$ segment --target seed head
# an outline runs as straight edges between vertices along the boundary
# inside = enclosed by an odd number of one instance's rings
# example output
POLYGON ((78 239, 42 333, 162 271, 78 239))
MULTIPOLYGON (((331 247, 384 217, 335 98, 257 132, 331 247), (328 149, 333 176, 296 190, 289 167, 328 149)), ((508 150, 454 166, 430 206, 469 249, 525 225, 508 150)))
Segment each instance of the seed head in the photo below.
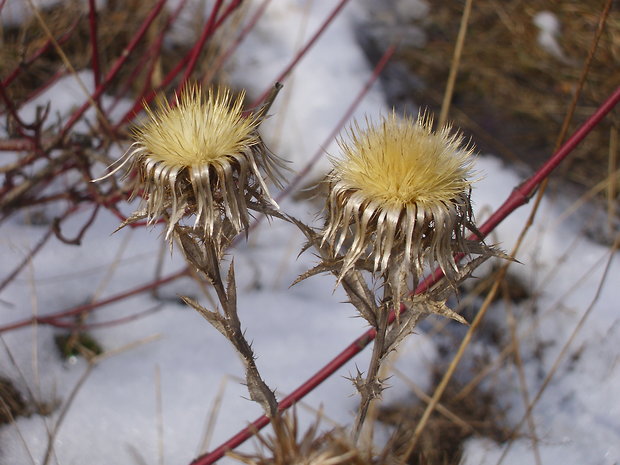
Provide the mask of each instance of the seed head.
POLYGON ((343 254, 342 276, 360 261, 370 259, 375 272, 383 273, 394 268, 395 263, 401 269, 408 269, 413 262, 420 276, 424 263, 438 263, 448 277, 457 270, 453 255, 464 242, 465 227, 475 229, 471 223, 470 180, 473 159, 471 148, 464 146, 461 135, 450 133, 450 128, 445 127, 436 132, 432 132, 432 119, 423 114, 414 119, 407 117, 400 119, 393 113, 378 124, 362 131, 357 123, 349 130, 349 142, 339 140, 343 158, 333 160, 333 169, 328 178, 330 186, 327 221, 323 234, 323 242, 329 243, 337 254, 343 254))
POLYGON ((282 178, 279 169, 284 167, 283 162, 266 148, 257 131, 263 116, 261 112, 245 116, 243 112, 244 92, 235 98, 228 89, 209 89, 206 99, 198 85, 187 86, 180 96, 176 95, 172 106, 163 97, 158 100, 156 109, 146 108, 147 122, 133 130, 135 141, 116 167, 109 175, 128 165, 127 173, 137 169, 139 180, 133 193, 142 192, 145 217, 152 223, 164 215, 168 222, 167 239, 182 217, 195 215, 194 228, 201 228, 205 237, 218 238, 226 228, 236 234, 247 228, 249 220, 248 207, 256 209, 269 205, 278 207, 270 195, 266 184, 268 179, 279 186, 282 178))

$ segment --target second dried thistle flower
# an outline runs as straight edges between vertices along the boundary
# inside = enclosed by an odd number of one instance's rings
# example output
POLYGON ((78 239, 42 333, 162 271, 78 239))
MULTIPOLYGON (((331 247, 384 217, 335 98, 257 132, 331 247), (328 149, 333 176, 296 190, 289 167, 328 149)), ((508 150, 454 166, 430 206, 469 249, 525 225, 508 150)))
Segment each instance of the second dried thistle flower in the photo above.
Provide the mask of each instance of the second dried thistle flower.
POLYGON ((445 127, 436 132, 432 131, 432 120, 423 114, 414 119, 407 117, 400 119, 393 112, 378 125, 361 130, 357 124, 349 132, 349 142, 339 141, 344 157, 333 160, 334 167, 328 178, 329 183, 328 214, 323 234, 323 242, 329 244, 336 255, 341 254, 342 260, 341 277, 356 266, 383 274, 396 270, 401 276, 413 267, 415 279, 422 274, 423 266, 438 263, 449 279, 459 272, 453 256, 457 252, 467 252, 466 229, 476 231, 472 219, 470 192, 473 157, 471 149, 463 144, 462 136, 450 132, 450 128, 445 127))
POLYGON ((174 227, 186 216, 195 216, 194 226, 205 238, 218 242, 222 235, 234 235, 247 229, 249 221, 248 208, 259 209, 276 205, 269 192, 267 183, 272 182, 280 186, 283 162, 266 148, 257 131, 265 111, 247 115, 243 113, 243 92, 235 98, 228 89, 210 89, 205 97, 199 86, 187 86, 180 95, 175 96, 174 106, 165 99, 160 97, 156 110, 146 107, 147 121, 134 129, 135 141, 110 175, 127 165, 127 174, 135 169, 139 175, 133 194, 142 193, 144 207, 130 219, 147 218, 151 224, 163 216, 168 224, 166 238, 170 239, 174 227))

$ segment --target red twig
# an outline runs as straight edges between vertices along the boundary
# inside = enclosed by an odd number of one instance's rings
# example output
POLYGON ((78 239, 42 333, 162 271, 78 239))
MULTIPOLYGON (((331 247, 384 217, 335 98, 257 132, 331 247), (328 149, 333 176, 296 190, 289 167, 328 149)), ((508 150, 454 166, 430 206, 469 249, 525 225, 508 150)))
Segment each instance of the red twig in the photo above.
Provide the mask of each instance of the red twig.
MULTIPOLYGON (((158 92, 165 88, 175 79, 178 74, 187 64, 190 60, 195 48, 189 51, 164 78, 159 86, 144 95, 137 98, 133 106, 121 119, 114 127, 115 131, 119 128, 130 121, 143 109, 145 104, 149 104, 154 98, 158 92)), ((215 32, 240 3, 240 0, 235 0, 224 12, 216 22, 211 33, 215 32)))
MULTIPOLYGON (((36 149, 36 144, 33 140, 25 138, 21 138, 17 139, 6 139, 0 140, 0 151, 27 151, 36 149)), ((33 155, 32 160, 37 159, 33 155)), ((25 165, 29 163, 24 163, 25 165)))
POLYGON ((381 73, 396 50, 396 46, 392 44, 385 52, 375 67, 371 76, 360 91, 345 113, 320 147, 303 169, 299 171, 291 182, 279 195, 277 199, 279 201, 293 191, 301 181, 310 171, 316 163, 325 153, 325 149, 338 134, 342 128, 349 120, 357 107, 363 98, 381 73))
MULTIPOLYGON (((51 48, 53 43, 51 39, 48 39, 42 47, 37 50, 28 58, 19 64, 2 82, 5 87, 10 85, 20 73, 34 62, 51 48)), ((62 45, 70 39, 72 34, 76 29, 79 23, 80 18, 78 17, 70 26, 68 31, 61 36, 57 41, 58 45, 62 45)))
MULTIPOLYGON (((303 47, 295 56, 293 59, 275 79, 269 82, 282 82, 296 65, 302 59, 339 13, 349 0, 340 0, 338 4, 326 18, 319 28, 303 47)), ((263 93, 250 107, 256 107, 265 100, 272 90, 272 85, 270 85, 263 93)))
MULTIPOLYGON (((276 198, 277 203, 281 201, 289 195, 299 184, 302 180, 310 171, 315 164, 325 153, 325 149, 346 123, 378 77, 396 50, 396 46, 394 45, 387 49, 375 67, 371 76, 360 91, 324 142, 305 166, 297 173, 295 177, 286 188, 281 191, 276 198)), ((252 229, 256 228, 265 216, 259 216, 251 226, 252 229)))
MULTIPOLYGON (((135 49, 137 45, 160 12, 167 0, 159 0, 155 5, 132 38, 103 80, 95 90, 92 96, 92 100, 96 101, 104 92, 109 84, 116 76, 120 70, 125 64, 131 54, 135 49)), ((89 100, 73 113, 62 129, 59 136, 59 140, 63 140, 70 130, 82 116, 86 110, 90 107, 91 101, 89 100)))
MULTIPOLYGON (((138 61, 122 87, 115 95, 115 100, 108 110, 110 112, 116 107, 135 82, 136 78, 143 70, 149 59, 150 63, 143 83, 141 94, 134 100, 137 102, 141 101, 148 91, 152 90, 153 82, 153 74, 158 61, 165 36, 171 25, 175 22, 188 0, 180 0, 174 10, 167 19, 165 24, 154 41, 146 52, 138 61)), ((117 124, 114 129, 119 129, 120 124, 117 124)))
POLYGON ((59 319, 80 314, 81 313, 102 307, 109 304, 113 303, 158 287, 162 285, 173 281, 188 274, 188 269, 186 268, 163 278, 159 279, 144 285, 110 297, 105 299, 78 306, 68 310, 53 313, 41 316, 29 318, 5 325, 0 328, 0 333, 28 326, 35 323, 40 324, 53 324, 59 319))
POLYGON ((201 79, 202 83, 206 84, 210 83, 213 77, 225 62, 226 62, 255 26, 264 13, 271 0, 263 0, 263 1, 255 13, 252 17, 239 33, 237 37, 228 48, 227 50, 220 55, 209 69, 208 73, 201 79))
MULTIPOLYGON (((4 278, 0 284, 0 292, 14 279, 33 258, 41 249, 44 245, 49 240, 52 235, 54 231, 51 225, 46 232, 18 266, 7 276, 4 278)), ((64 219, 74 211, 75 211, 75 207, 71 207, 66 210, 60 218, 64 219)))
POLYGON ((124 324, 144 317, 154 313, 160 310, 162 306, 161 304, 157 305, 157 306, 132 314, 128 316, 108 321, 86 324, 73 321, 65 322, 48 320, 48 324, 55 327, 81 331, 85 331, 100 328, 107 328, 124 324))
POLYGON ((52 224, 52 229, 57 238, 62 242, 69 245, 81 245, 81 241, 84 235, 89 228, 93 224, 101 205, 96 203, 89 218, 80 229, 77 235, 73 239, 68 238, 62 233, 61 228, 62 219, 58 218, 55 219, 52 224))
MULTIPOLYGON (((31 125, 27 124, 23 121, 18 113, 17 108, 13 101, 9 96, 3 84, 0 84, 0 97, 4 102, 9 113, 18 125, 18 129, 21 130, 26 128, 30 129, 31 125)), ((29 136, 24 135, 24 137, 29 139, 29 136)))
MULTIPOLYGON (((527 203, 539 186, 559 164, 614 107, 620 100, 620 86, 604 102, 599 108, 548 160, 538 171, 513 191, 502 205, 479 229, 485 237, 516 209, 527 203)), ((279 407, 282 412, 300 400, 365 348, 375 337, 377 332, 373 329, 369 329, 294 391, 281 401, 279 407)), ((220 458, 229 450, 233 449, 252 437, 254 433, 269 424, 269 417, 262 416, 224 443, 212 451, 194 460, 191 465, 210 465, 220 458)), ((443 275, 439 268, 419 285, 414 293, 421 293, 439 280, 443 275)), ((390 315, 390 322, 394 322, 395 316, 393 310, 390 315)), ((401 306, 401 311, 407 310, 401 306)))
POLYGON ((42 84, 37 86, 28 96, 22 103, 21 101, 21 106, 33 100, 37 97, 42 94, 54 84, 62 77, 68 74, 67 68, 60 67, 55 73, 42 84))
POLYGON ((181 89, 185 84, 189 78, 195 67, 199 57, 208 39, 212 36, 216 19, 222 4, 222 0, 216 0, 212 9, 211 13, 199 39, 192 50, 187 67, 181 79, 178 89, 181 89))

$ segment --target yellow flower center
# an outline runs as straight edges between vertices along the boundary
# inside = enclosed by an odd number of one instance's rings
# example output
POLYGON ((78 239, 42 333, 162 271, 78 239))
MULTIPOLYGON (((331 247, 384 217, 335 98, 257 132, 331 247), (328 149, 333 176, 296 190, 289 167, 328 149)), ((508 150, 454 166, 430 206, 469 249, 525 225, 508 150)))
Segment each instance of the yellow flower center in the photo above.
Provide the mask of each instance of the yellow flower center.
POLYGON ((166 99, 160 99, 156 111, 147 108, 148 121, 141 127, 135 130, 137 139, 151 157, 159 161, 172 165, 192 166, 208 163, 218 158, 243 153, 247 148, 259 142, 255 130, 258 123, 256 118, 243 116, 243 93, 233 100, 230 91, 216 92, 209 91, 208 96, 205 100, 199 87, 191 86, 178 97, 175 106, 171 107, 166 99))
POLYGON ((359 191, 369 198, 390 205, 420 204, 427 205, 451 201, 460 193, 466 190, 470 184, 467 179, 472 163, 471 151, 460 147, 462 138, 455 136, 450 136, 447 128, 435 133, 431 130, 431 122, 423 116, 414 121, 410 118, 400 119, 393 113, 381 123, 364 131, 350 132, 351 143, 340 142, 345 157, 335 163, 335 175, 352 188, 359 191))

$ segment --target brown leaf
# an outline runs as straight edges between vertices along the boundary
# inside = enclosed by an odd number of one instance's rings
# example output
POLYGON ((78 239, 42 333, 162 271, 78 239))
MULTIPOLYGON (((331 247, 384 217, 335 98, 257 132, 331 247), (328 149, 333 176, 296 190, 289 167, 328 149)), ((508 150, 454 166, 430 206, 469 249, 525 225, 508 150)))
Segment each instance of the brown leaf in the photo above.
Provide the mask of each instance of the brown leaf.
POLYGON ((228 337, 227 328, 227 323, 225 318, 221 315, 216 312, 207 309, 203 307, 194 300, 188 297, 184 296, 179 297, 188 305, 196 310, 217 330, 226 337, 228 337))
POLYGON ((429 313, 434 314, 440 315, 454 320, 466 325, 470 324, 460 315, 451 309, 443 302, 435 302, 428 302, 427 306, 429 313))
POLYGON ((259 403, 268 416, 273 418, 277 414, 278 408, 278 404, 274 394, 260 377, 256 369, 248 366, 246 373, 246 379, 248 391, 249 391, 251 400, 259 403))
POLYGON ((116 233, 117 232, 126 226, 136 221, 146 219, 147 217, 147 212, 144 208, 144 210, 140 210, 135 212, 128 217, 114 230, 112 234, 116 233))
POLYGON ((227 305, 228 307, 236 309, 237 305, 237 299, 235 278, 234 267, 234 258, 230 264, 227 279, 227 287, 226 291, 227 297, 227 305))

